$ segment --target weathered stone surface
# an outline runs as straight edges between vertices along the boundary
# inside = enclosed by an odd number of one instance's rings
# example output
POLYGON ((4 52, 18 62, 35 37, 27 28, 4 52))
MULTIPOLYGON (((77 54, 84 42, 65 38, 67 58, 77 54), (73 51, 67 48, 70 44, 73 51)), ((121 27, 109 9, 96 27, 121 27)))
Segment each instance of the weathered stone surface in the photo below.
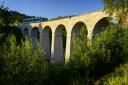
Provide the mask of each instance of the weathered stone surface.
MULTIPOLYGON (((80 22, 84 23, 87 28, 88 33, 87 38, 91 40, 93 36, 100 32, 101 30, 102 32, 102 27, 104 27, 103 24, 107 22, 105 21, 108 16, 108 14, 105 14, 107 13, 100 11, 96 11, 98 12, 93 12, 91 13, 78 16, 66 18, 65 19, 61 19, 52 21, 41 22, 37 23, 32 23, 20 26, 19 26, 22 31, 25 37, 26 35, 29 36, 31 38, 32 38, 31 34, 32 33, 32 29, 35 27, 39 28, 40 39, 40 43, 41 45, 46 51, 48 58, 48 60, 50 55, 51 57, 50 59, 53 63, 59 60, 59 62, 64 62, 64 60, 67 61, 70 59, 71 40, 72 30, 75 25, 80 22), (64 26, 67 33, 66 44, 65 54, 61 52, 64 51, 63 47, 58 45, 64 44, 63 43, 62 38, 56 37, 55 35, 57 34, 55 33, 56 31, 58 26, 62 25, 64 26), (50 33, 43 33, 48 31, 44 31, 44 28, 47 27, 51 28, 51 33, 52 31, 51 35, 48 34, 50 33), (26 28, 28 28, 28 31, 30 33, 25 33, 27 32, 26 30, 25 32, 26 28), (51 41, 50 42, 48 36, 52 36, 51 37, 51 41), (45 39, 47 41, 44 41, 45 39), (51 45, 51 46, 48 45, 52 44, 51 45), (48 53, 51 52, 51 54, 48 53), (101 21, 103 22, 98 22, 101 21), (51 51, 48 50, 50 49, 51 51), (57 50, 59 51, 54 51, 57 50), (97 32, 94 32, 95 31, 97 32), (44 37, 45 36, 47 37, 44 37), (44 45, 43 43, 44 42, 44 45), (59 49, 61 50, 58 50, 59 49), (58 58, 59 57, 61 58, 58 58)), ((60 31, 59 35, 56 35, 61 37, 62 33, 61 31, 60 31)), ((32 42, 36 42, 33 39, 32 40, 32 42)))

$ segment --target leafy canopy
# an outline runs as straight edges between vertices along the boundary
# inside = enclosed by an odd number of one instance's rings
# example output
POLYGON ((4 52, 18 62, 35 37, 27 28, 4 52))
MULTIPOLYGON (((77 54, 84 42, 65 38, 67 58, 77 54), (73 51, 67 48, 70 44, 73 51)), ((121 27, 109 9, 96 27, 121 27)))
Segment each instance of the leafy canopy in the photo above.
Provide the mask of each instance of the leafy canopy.
POLYGON ((110 14, 112 17, 114 15, 117 19, 119 21, 119 25, 124 26, 128 25, 127 24, 128 8, 128 0, 103 0, 105 6, 104 7, 106 12, 110 14))

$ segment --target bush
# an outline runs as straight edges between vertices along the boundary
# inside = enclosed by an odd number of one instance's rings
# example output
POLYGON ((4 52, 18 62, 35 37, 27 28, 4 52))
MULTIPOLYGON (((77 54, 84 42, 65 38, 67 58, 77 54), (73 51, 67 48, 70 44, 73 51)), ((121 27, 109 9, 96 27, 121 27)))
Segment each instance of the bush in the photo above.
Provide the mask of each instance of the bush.
POLYGON ((128 83, 128 64, 123 64, 121 65, 119 66, 121 67, 116 68, 115 71, 108 75, 103 78, 101 78, 103 79, 99 81, 99 84, 106 85, 127 85, 128 83))
MULTIPOLYGON (((21 45, 16 44, 16 39, 14 36, 9 37, 6 41, 8 42, 3 44, 5 45, 1 47, 3 48, 3 50, 0 54, 0 64, 1 68, 0 73, 0 84, 3 85, 27 85, 31 84, 36 85, 65 85, 92 85, 94 84, 96 80, 100 80, 98 82, 105 84, 111 82, 121 79, 124 80, 127 76, 121 77, 123 76, 118 75, 118 71, 117 73, 113 73, 112 75, 117 75, 117 76, 108 77, 104 79, 100 79, 102 78, 107 74, 111 73, 114 69, 122 63, 126 63, 127 62, 128 50, 128 43, 127 45, 128 37, 128 29, 122 30, 124 29, 117 29, 117 27, 109 26, 111 27, 108 27, 106 31, 105 31, 100 34, 93 40, 91 45, 88 44, 88 40, 86 35, 85 37, 85 31, 83 30, 80 35, 80 38, 74 40, 74 49, 72 57, 72 59, 64 65, 59 63, 53 64, 46 62, 43 57, 44 56, 44 52, 38 45, 33 50, 31 44, 28 40, 24 41, 21 45), (112 79, 112 81, 109 80, 112 79)), ((0 38, 2 42, 2 38, 0 38)), ((123 72, 121 74, 125 72, 123 70, 123 72)))
POLYGON ((1 71, 0 82, 1 80, 0 84, 3 85, 24 85, 33 84, 35 85, 40 83, 42 79, 43 75, 43 72, 44 74, 47 68, 47 61, 46 63, 43 59, 43 52, 38 46, 35 52, 33 53, 32 47, 30 43, 27 41, 26 40, 23 44, 22 42, 22 46, 17 46, 16 44, 16 40, 14 36, 13 37, 9 37, 8 40, 9 46, 4 47, 6 48, 5 53, 1 56, 1 60, 0 62, 3 62, 1 68, 2 68, 1 71))
POLYGON ((89 47, 85 41, 86 37, 84 40, 83 38, 81 39, 80 37, 79 42, 76 38, 75 43, 75 47, 72 58, 74 58, 69 63, 70 69, 74 72, 72 73, 77 74, 77 77, 75 78, 79 78, 78 75, 79 75, 82 81, 82 78, 84 83, 86 81, 86 83, 90 84, 101 77, 102 77, 107 74, 113 71, 115 67, 119 66, 121 64, 119 63, 124 63, 124 61, 126 61, 128 54, 127 56, 128 51, 127 49, 128 47, 127 42, 126 42, 128 38, 127 33, 128 32, 127 30, 119 29, 115 26, 109 26, 105 31, 100 34, 93 40, 91 45, 89 47), (86 79, 85 81, 84 79, 85 77, 86 79), (81 41, 82 43, 82 44, 80 43, 81 41))
POLYGON ((123 37, 123 31, 119 29, 116 28, 118 27, 115 27, 111 26, 113 27, 108 27, 106 31, 103 32, 98 36, 97 37, 93 42, 92 47, 91 46, 92 51, 91 51, 93 59, 95 59, 93 72, 92 71, 93 78, 95 74, 96 78, 97 77, 105 75, 105 74, 110 72, 112 71, 114 67, 118 66, 119 64, 123 62, 123 59, 124 57, 122 53, 123 53, 123 49, 122 45, 121 41, 122 42, 121 38, 123 37))

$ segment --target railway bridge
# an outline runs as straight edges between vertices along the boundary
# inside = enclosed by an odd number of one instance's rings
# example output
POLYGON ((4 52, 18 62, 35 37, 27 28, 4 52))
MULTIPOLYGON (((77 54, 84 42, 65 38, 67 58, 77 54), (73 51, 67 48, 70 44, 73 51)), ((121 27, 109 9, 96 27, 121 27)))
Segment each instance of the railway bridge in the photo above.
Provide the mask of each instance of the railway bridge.
POLYGON ((90 40, 98 34, 104 30, 104 29, 108 24, 108 14, 104 13, 106 12, 99 11, 95 11, 97 12, 94 12, 77 16, 65 18, 63 19, 49 21, 34 23, 24 24, 18 27, 21 29, 24 36, 30 38, 32 42, 33 46, 35 46, 38 40, 39 42, 41 47, 44 48, 45 52, 46 52, 45 57, 45 59, 50 60, 52 62, 63 62, 63 63, 69 60, 72 53, 73 45, 72 40, 72 36, 75 35, 75 37, 79 37, 80 33, 80 30, 83 28, 87 30, 86 37, 90 40))

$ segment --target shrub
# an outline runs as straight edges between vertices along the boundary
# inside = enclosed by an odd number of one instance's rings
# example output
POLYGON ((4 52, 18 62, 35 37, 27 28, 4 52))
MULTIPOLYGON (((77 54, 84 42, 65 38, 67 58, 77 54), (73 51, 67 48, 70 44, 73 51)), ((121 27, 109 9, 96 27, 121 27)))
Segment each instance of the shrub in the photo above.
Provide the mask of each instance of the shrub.
POLYGON ((25 85, 32 84, 37 85, 35 84, 40 84, 41 80, 44 76, 43 77, 43 72, 44 74, 47 68, 47 61, 46 63, 43 59, 43 51, 38 47, 37 46, 36 52, 33 53, 31 44, 27 41, 26 40, 23 44, 22 42, 22 46, 17 46, 15 37, 13 36, 12 38, 12 36, 8 38, 8 40, 9 46, 5 47, 6 48, 5 53, 1 56, 3 64, 2 63, 0 81, 1 81, 0 84, 3 85, 25 85))
MULTIPOLYGON (((113 71, 115 67, 119 66, 121 63, 125 63, 127 62, 128 50, 128 43, 127 45, 128 37, 128 29, 122 30, 116 28, 118 27, 116 27, 112 26, 108 27, 106 31, 105 31, 100 34, 93 40, 91 45, 88 44, 88 40, 86 35, 85 34, 86 30, 81 31, 80 36, 80 38, 74 39, 74 48, 72 58, 69 62, 65 63, 64 65, 59 63, 53 64, 46 62, 43 57, 44 55, 44 51, 38 45, 33 50, 31 44, 28 40, 24 41, 20 46, 16 42, 16 38, 11 36, 6 40, 7 42, 2 46, 3 50, 0 54, 0 64, 1 68, 0 73, 0 84, 3 85, 27 85, 31 84, 38 85, 67 85, 84 85, 89 84, 91 85, 95 83, 95 81, 101 78, 113 71)), ((121 71, 120 73, 122 74, 118 76, 119 72, 114 73, 111 74, 117 76, 108 77, 104 79, 99 80, 100 83, 106 84, 120 79, 122 80, 117 82, 121 83, 123 79, 124 81, 128 77, 121 73, 125 73, 127 74, 127 72, 121 71)), ((0 38, 2 42, 2 38, 0 38)))
POLYGON ((119 29, 116 28, 118 27, 116 27, 111 26, 107 28, 106 31, 102 32, 99 36, 97 36, 95 40, 94 40, 92 45, 91 48, 92 51, 91 52, 93 59, 95 60, 94 65, 94 69, 93 69, 91 74, 94 78, 95 75, 96 77, 103 76, 103 75, 112 71, 114 67, 118 66, 123 60, 123 57, 125 56, 122 55, 123 51, 122 42, 121 44, 121 39, 123 35, 123 31, 119 29))
POLYGON ((128 83, 128 64, 124 64, 120 65, 120 67, 116 68, 115 71, 110 74, 106 76, 101 80, 100 80, 99 84, 106 85, 127 85, 128 83))
POLYGON ((73 58, 69 64, 70 70, 72 70, 74 74, 78 74, 77 75, 77 77, 74 77, 75 80, 75 78, 79 78, 78 75, 82 79, 84 80, 82 81, 90 84, 99 78, 113 71, 113 69, 122 63, 126 60, 128 51, 126 50, 127 46, 126 40, 128 39, 126 33, 127 35, 127 31, 125 30, 119 29, 115 26, 109 26, 105 31, 101 33, 93 40, 91 45, 89 46, 88 46, 86 41, 85 43, 85 39, 88 40, 85 38, 80 38, 79 40, 77 39, 75 40, 73 56, 71 57, 73 58), (86 79, 85 81, 84 79, 85 77, 86 79), (82 41, 82 45, 81 43, 82 41))

